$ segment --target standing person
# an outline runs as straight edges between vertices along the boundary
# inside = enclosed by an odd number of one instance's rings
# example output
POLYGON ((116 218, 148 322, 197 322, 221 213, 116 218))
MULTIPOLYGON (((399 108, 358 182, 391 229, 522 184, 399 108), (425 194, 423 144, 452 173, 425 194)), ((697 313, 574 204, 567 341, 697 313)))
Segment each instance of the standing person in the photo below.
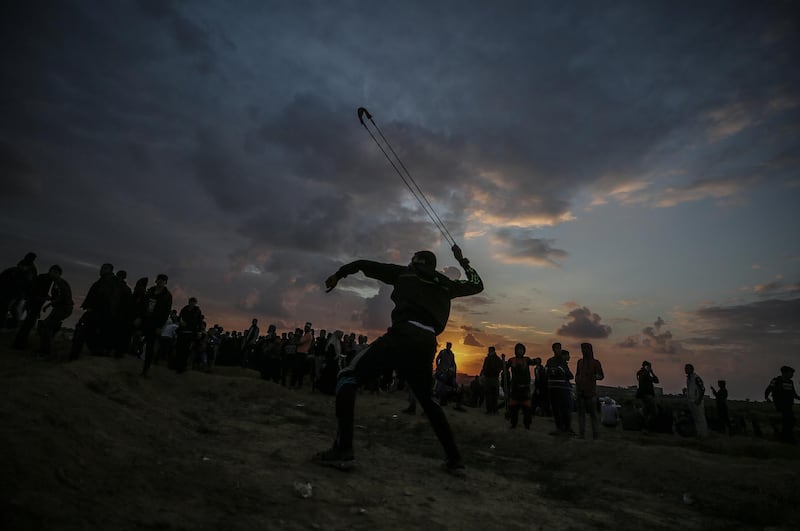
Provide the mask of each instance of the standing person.
POLYGON ((148 277, 142 277, 137 280, 132 291, 132 306, 130 327, 132 332, 129 351, 138 358, 143 359, 143 350, 144 348, 142 330, 140 328, 140 321, 139 317, 140 309, 144 307, 145 303, 147 288, 149 281, 148 277))
POLYGON ((770 395, 777 411, 781 414, 782 422, 782 429, 780 435, 781 441, 791 444, 796 444, 794 433, 795 419, 793 411, 793 406, 795 399, 800 400, 800 396, 796 392, 792 379, 795 371, 792 367, 784 366, 780 368, 781 374, 772 379, 764 394, 765 400, 770 401, 770 395))
POLYGON ((7 324, 11 328, 15 327, 18 323, 17 309, 21 300, 27 297, 35 278, 39 275, 35 262, 37 254, 30 252, 14 266, 4 270, 0 275, 0 328, 4 328, 7 324), (8 320, 9 312, 13 313, 12 320, 8 320))
POLYGON ((642 362, 642 367, 636 374, 638 385, 636 396, 642 403, 642 409, 644 417, 643 431, 647 432, 652 429, 657 415, 657 408, 655 400, 655 391, 654 384, 659 383, 659 379, 654 373, 650 362, 646 360, 642 362))
POLYGON ((556 342, 552 345, 553 355, 546 364, 549 398, 556 429, 555 435, 568 435, 572 434, 571 423, 571 386, 570 382, 574 377, 568 365, 569 351, 563 350, 560 343, 556 342))
POLYGON ((446 347, 439 352, 435 361, 435 384, 436 396, 441 406, 446 405, 448 396, 453 389, 457 388, 456 378, 457 368, 451 342, 447 342, 446 347))
POLYGON ((720 425, 721 430, 725 433, 731 434, 731 424, 728 411, 728 403, 727 405, 728 392, 725 380, 718 380, 718 384, 719 390, 715 390, 713 386, 709 386, 715 399, 717 415, 720 425))
POLYGON ((534 361, 525 356, 526 348, 524 344, 518 342, 514 348, 514 356, 505 363, 510 379, 507 387, 509 391, 507 398, 510 425, 511 429, 515 429, 518 423, 520 407, 523 411, 523 424, 525 429, 529 429, 532 421, 531 386, 531 380, 530 367, 534 365, 534 361))
POLYGON ((172 296, 166 286, 168 279, 167 275, 162 273, 156 276, 156 285, 147 289, 139 311, 138 326, 141 330, 145 344, 144 361, 141 376, 146 376, 152 363, 156 342, 169 315, 172 307, 172 296))
POLYGON ((44 304, 51 299, 51 291, 56 279, 60 277, 62 272, 61 267, 57 265, 52 265, 48 272, 36 276, 31 287, 28 292, 26 303, 26 316, 19 328, 12 345, 16 349, 25 350, 28 346, 28 341, 30 332, 39 319, 44 304))
POLYGON ((160 334, 158 344, 157 353, 153 363, 157 364, 158 360, 165 360, 169 368, 174 359, 174 352, 177 335, 178 326, 178 320, 177 316, 173 316, 173 312, 171 312, 160 334))
POLYGON ((174 362, 167 365, 179 374, 185 372, 189 364, 195 341, 199 339, 203 329, 203 315, 201 310, 195 297, 189 297, 187 305, 182 308, 178 316, 178 327, 176 331, 175 353, 174 362))
POLYGON ((542 416, 547 417, 551 416, 546 370, 540 357, 534 358, 534 378, 533 405, 534 411, 538 408, 542 416))
POLYGON ((481 375, 483 378, 483 387, 485 399, 486 414, 494 414, 498 413, 499 379, 499 375, 503 368, 503 362, 497 354, 494 346, 490 346, 482 366, 481 375))
POLYGON ((81 306, 85 310, 76 327, 73 339, 71 358, 76 359, 80 354, 85 343, 93 355, 108 355, 114 344, 114 326, 119 306, 120 292, 119 283, 114 273, 114 266, 108 262, 101 266, 99 274, 100 278, 92 284, 81 306))
POLYGON ((256 342, 259 338, 260 330, 258 326, 258 321, 255 317, 251 323, 251 325, 245 333, 242 342, 240 353, 241 367, 249 367, 250 361, 250 357, 254 349, 256 342))
POLYGON ((51 305, 51 311, 43 321, 40 332, 41 343, 40 346, 40 351, 42 355, 47 356, 51 355, 51 348, 52 340, 56 333, 61 330, 63 321, 72 314, 74 305, 71 288, 67 281, 62 278, 62 270, 60 266, 54 264, 50 271, 55 274, 52 286, 50 292, 49 304, 51 305))
POLYGON ((708 430, 705 414, 704 401, 705 388, 702 378, 695 372, 692 364, 685 364, 687 398, 689 409, 695 424, 696 436, 701 439, 707 438, 708 430))
MULTIPOLYGON (((296 356, 292 379, 293 387, 302 388, 305 375, 313 370, 313 357, 312 348, 314 344, 314 333, 311 322, 306 322, 302 331, 297 328, 296 333, 299 337, 297 345, 296 356)), ((312 374, 312 383, 314 378, 312 374)))
POLYGON ((470 395, 470 406, 478 408, 483 404, 484 398, 484 394, 482 386, 480 382, 480 377, 476 375, 472 381, 471 381, 469 389, 470 395))
POLYGON ((328 290, 334 289, 340 279, 360 271, 366 276, 393 286, 391 297, 395 304, 391 317, 392 323, 388 331, 363 350, 339 373, 336 392, 337 436, 331 449, 316 454, 315 459, 321 464, 345 469, 353 464, 353 439, 355 398, 358 386, 373 379, 387 366, 393 366, 409 385, 429 420, 446 456, 445 470, 461 476, 464 469, 462 458, 443 410, 432 398, 431 369, 436 346, 436 336, 445 329, 449 317, 451 299, 480 293, 483 289, 482 280, 463 255, 459 247, 454 245, 451 252, 464 270, 467 280, 453 280, 436 271, 436 256, 430 251, 416 252, 407 266, 360 260, 344 265, 326 280, 328 290))
POLYGON ((581 439, 585 438, 585 416, 588 410, 592 429, 593 439, 599 439, 599 421, 597 413, 596 394, 596 381, 603 380, 604 375, 601 363, 594 357, 592 344, 588 343, 581 343, 582 358, 578 360, 575 375, 575 385, 578 408, 579 435, 581 439))
POLYGON ((127 282, 127 273, 124 269, 116 272, 116 278, 118 282, 118 310, 113 327, 114 331, 113 345, 115 356, 120 356, 129 352, 132 334, 132 324, 135 312, 133 293, 127 282))

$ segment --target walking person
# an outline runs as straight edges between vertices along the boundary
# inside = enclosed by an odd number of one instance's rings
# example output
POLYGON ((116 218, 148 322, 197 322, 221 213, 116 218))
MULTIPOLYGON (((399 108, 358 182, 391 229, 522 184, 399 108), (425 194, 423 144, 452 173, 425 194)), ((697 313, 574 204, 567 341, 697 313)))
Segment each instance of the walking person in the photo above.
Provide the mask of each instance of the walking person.
POLYGON ((407 266, 360 260, 344 265, 326 280, 328 290, 335 288, 340 279, 360 271, 366 276, 393 286, 391 298, 396 304, 391 314, 392 324, 388 331, 359 353, 339 374, 336 389, 336 411, 338 426, 335 442, 331 448, 314 456, 318 463, 339 468, 350 468, 354 462, 353 441, 355 400, 358 386, 369 382, 391 366, 405 379, 419 402, 446 454, 445 470, 456 475, 463 474, 464 466, 452 432, 443 410, 432 398, 432 365, 437 343, 436 336, 446 328, 452 299, 477 294, 483 290, 482 280, 463 255, 456 244, 452 248, 454 256, 465 272, 466 280, 453 280, 436 271, 436 256, 428 250, 415 253, 407 266))
POLYGON ((590 343, 581 343, 582 358, 578 360, 575 375, 575 385, 578 408, 579 438, 585 438, 585 418, 587 411, 590 417, 593 439, 599 439, 599 422, 597 409, 596 382, 603 379, 604 375, 601 363, 594 357, 593 348, 590 343))

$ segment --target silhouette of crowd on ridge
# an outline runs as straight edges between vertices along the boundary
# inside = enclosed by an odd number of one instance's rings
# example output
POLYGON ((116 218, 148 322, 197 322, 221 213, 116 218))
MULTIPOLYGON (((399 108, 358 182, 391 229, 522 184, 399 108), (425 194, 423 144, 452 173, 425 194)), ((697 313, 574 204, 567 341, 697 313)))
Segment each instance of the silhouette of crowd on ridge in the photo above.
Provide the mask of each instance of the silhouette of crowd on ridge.
MULTIPOLYGON (((166 274, 158 274, 151 286, 148 277, 139 278, 131 289, 127 282, 127 273, 108 263, 101 265, 98 278, 89 289, 81 305, 82 314, 71 338, 68 359, 77 360, 86 349, 91 355, 119 357, 130 354, 142 359, 142 376, 147 376, 153 364, 164 363, 178 374, 190 369, 211 371, 215 365, 244 367, 258 371, 263 379, 294 389, 306 388, 333 395, 339 372, 369 345, 366 335, 321 329, 317 334, 309 321, 301 328, 280 332, 271 324, 262 336, 257 319, 244 331, 229 331, 216 324, 210 328, 196 298, 191 296, 179 311, 174 308, 166 274)), ((518 342, 510 359, 489 347, 480 372, 467 385, 457 382, 457 366, 450 342, 438 354, 432 372, 433 394, 441 406, 453 401, 455 409, 484 408, 487 415, 498 415, 502 409, 511 429, 517 428, 521 412, 523 426, 528 430, 536 417, 552 417, 555 427, 552 436, 586 438, 586 416, 593 440, 601 436, 600 426, 650 433, 676 433, 683 436, 706 438, 709 428, 705 407, 706 386, 691 364, 686 364, 685 406, 675 409, 656 398, 655 386, 659 381, 650 362, 644 361, 636 373, 637 394, 619 404, 609 397, 597 397, 597 382, 604 379, 603 369, 590 343, 581 343, 575 373, 569 368, 570 354, 559 342, 552 345, 553 355, 546 360, 526 356, 526 346, 518 342), (579 432, 573 432, 572 415, 577 411, 579 432)), ((0 329, 15 330, 11 347, 27 351, 34 328, 39 340, 37 353, 45 358, 53 355, 53 343, 64 322, 74 311, 73 294, 60 265, 52 265, 46 273, 38 274, 35 252, 0 273, 0 329)), ((784 365, 765 390, 764 399, 773 402, 781 420, 772 422, 778 440, 795 445, 793 401, 800 400, 793 383, 794 368, 784 365)), ((716 388, 709 386, 715 401, 714 428, 730 435, 747 431, 748 418, 729 414, 727 382, 719 379, 716 388)), ((390 370, 365 386, 369 392, 403 390, 403 381, 390 370)), ((416 411, 414 394, 409 392, 409 406, 402 411, 413 415, 416 411)), ((749 419, 754 436, 762 436, 759 424, 753 419, 749 419)))

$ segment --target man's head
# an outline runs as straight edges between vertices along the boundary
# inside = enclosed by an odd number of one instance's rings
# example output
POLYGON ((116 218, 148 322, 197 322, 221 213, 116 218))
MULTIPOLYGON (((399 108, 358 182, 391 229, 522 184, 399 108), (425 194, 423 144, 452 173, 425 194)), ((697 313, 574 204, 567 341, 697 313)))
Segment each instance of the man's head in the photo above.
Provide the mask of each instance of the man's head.
POLYGON ((103 263, 100 269, 100 276, 104 276, 113 274, 114 270, 114 266, 112 264, 108 263, 103 263))
POLYGON ((570 357, 570 352, 567 350, 563 350, 563 348, 560 352, 560 354, 561 358, 565 361, 569 361, 570 357))
POLYGON ((48 271, 49 274, 51 278, 60 278, 62 274, 62 268, 58 265, 52 265, 48 271))
POLYGON ((156 285, 161 287, 165 286, 168 280, 168 276, 162 273, 157 275, 156 280, 156 285))
POLYGON ((310 322, 306 322, 304 326, 304 330, 307 334, 308 333, 311 331, 312 327, 312 323, 310 322))
POLYGON ((256 326, 258 322, 258 319, 257 318, 253 318, 252 321, 251 325, 254 326, 256 326))
POLYGON ((488 347, 488 355, 496 355, 496 351, 495 346, 492 346, 488 347))
POLYGON ((585 357, 593 357, 593 349, 592 344, 588 343, 581 343, 580 347, 581 349, 582 355, 585 357))
POLYGON ((726 388, 726 381, 724 380, 718 380, 718 386, 722 389, 726 388))
POLYGON ((127 271, 123 270, 119 270, 118 272, 117 270, 116 277, 121 281, 125 281, 127 278, 127 271))
POLYGON ((642 368, 649 371, 651 368, 651 363, 648 361, 646 360, 642 362, 642 368))
POLYGON ((521 343, 517 343, 514 348, 514 353, 516 357, 522 357, 526 354, 526 349, 525 345, 521 343))
POLYGON ((686 375, 690 375, 694 372, 694 368, 692 364, 686 364, 685 367, 685 371, 686 375))
POLYGON ((446 349, 449 350, 452 348, 452 344, 451 342, 447 342, 446 345, 446 349))
POLYGON ((788 378, 792 378, 795 372, 795 371, 792 367, 788 366, 782 366, 780 370, 781 371, 781 375, 788 378))
POLYGON ((554 355, 558 356, 562 350, 562 346, 560 342, 557 342, 552 344, 552 350, 554 354, 554 355))
POLYGON ((435 271, 437 262, 436 261, 436 257, 432 251, 423 250, 415 253, 413 256, 409 265, 415 271, 425 276, 431 276, 435 271))
POLYGON ((188 300, 188 304, 191 306, 195 306, 199 303, 198 302, 197 298, 193 297, 190 297, 188 300))

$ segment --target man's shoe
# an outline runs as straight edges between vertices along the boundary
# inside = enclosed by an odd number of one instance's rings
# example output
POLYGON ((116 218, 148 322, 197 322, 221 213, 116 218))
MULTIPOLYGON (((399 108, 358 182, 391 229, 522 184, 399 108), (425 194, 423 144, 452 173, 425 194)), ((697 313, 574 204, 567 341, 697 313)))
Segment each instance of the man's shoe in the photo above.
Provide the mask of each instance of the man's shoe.
POLYGON ((351 470, 355 465, 353 450, 343 451, 333 446, 331 449, 317 453, 312 457, 313 461, 323 466, 331 467, 340 470, 351 470))

